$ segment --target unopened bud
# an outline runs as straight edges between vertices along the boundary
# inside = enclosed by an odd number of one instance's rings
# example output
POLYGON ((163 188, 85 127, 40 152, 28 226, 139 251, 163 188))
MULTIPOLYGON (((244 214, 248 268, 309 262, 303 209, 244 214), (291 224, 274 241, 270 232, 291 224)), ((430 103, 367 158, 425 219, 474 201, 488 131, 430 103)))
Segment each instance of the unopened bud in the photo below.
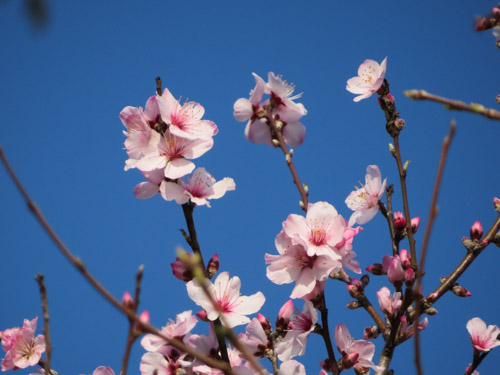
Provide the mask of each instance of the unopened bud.
POLYGON ((474 28, 475 31, 484 31, 489 29, 493 27, 493 24, 492 24, 490 19, 486 17, 482 17, 477 20, 475 25, 474 28))
POLYGON ((420 217, 416 217, 411 219, 411 228, 414 235, 417 231, 419 227, 420 223, 420 217))
POLYGON ((451 289, 452 292, 456 295, 460 297, 469 297, 472 295, 465 287, 458 285, 460 284, 455 284, 451 289))
POLYGON ((448 277, 442 276, 441 275, 440 280, 441 284, 445 282, 447 278, 448 277))
POLYGON ((470 239, 473 241, 477 241, 482 237, 483 233, 483 229, 481 223, 478 221, 476 221, 470 229, 470 239))
POLYGON ((427 309, 423 312, 430 316, 435 315, 439 312, 438 311, 436 308, 432 307, 431 307, 427 309))
MULTIPOLYGON (((150 320, 150 316, 148 311, 146 310, 144 310, 138 317, 139 321, 146 324, 149 324, 150 320)), ((143 331, 140 326, 139 324, 136 324, 134 328, 135 333, 138 335, 140 335, 143 331)))
POLYGON ((409 282, 414 280, 415 278, 415 273, 413 269, 412 268, 408 268, 405 272, 405 274, 404 278, 405 282, 409 282))
POLYGON ((500 95, 497 95, 496 98, 497 103, 500 104, 500 95))
POLYGON ((287 153, 285 157, 287 163, 290 163, 291 161, 291 154, 289 153, 287 153))
POLYGON ((301 201, 303 200, 299 201, 299 204, 302 209, 304 209, 305 205, 303 201, 301 201))
POLYGON ((272 139, 272 143, 276 146, 279 146, 279 141, 276 139, 272 139))
POLYGON ((500 213, 500 199, 496 197, 493 198, 494 207, 496 212, 500 213))
POLYGON ((439 296, 439 293, 435 292, 430 294, 426 297, 427 301, 429 301, 431 303, 435 302, 439 296))
MULTIPOLYGON (((175 277, 182 281, 188 282, 189 281, 193 279, 193 275, 191 271, 186 268, 186 267, 179 257, 177 257, 175 262, 171 263, 172 272, 175 277)), ((186 256, 189 257, 192 255, 186 252, 186 256)))
POLYGON ((293 302, 292 300, 288 300, 281 308, 278 314, 278 317, 275 325, 277 330, 278 329, 287 330, 289 325, 290 319, 293 313, 294 307, 293 302))
POLYGON ((499 7, 493 7, 492 11, 494 18, 498 21, 500 21, 500 5, 499 3, 499 7))
POLYGON ((132 310, 134 309, 135 305, 133 300, 129 292, 127 291, 126 291, 123 296, 122 299, 122 305, 132 310))
POLYGON ((359 296, 359 291, 358 287, 357 287, 353 285, 347 285, 347 288, 349 293, 351 297, 356 298, 359 296))
POLYGON ((197 313, 196 314, 197 317, 201 320, 207 322, 209 322, 209 320, 207 316, 207 312, 204 310, 202 310, 197 313))
POLYGON ((361 306, 358 301, 352 301, 346 305, 347 308, 353 310, 360 308, 361 306))
POLYGON ((293 156, 294 150, 295 149, 290 149, 289 152, 290 155, 293 156))
POLYGON ((309 189, 307 184, 303 184, 303 187, 306 194, 309 192, 309 189))
POLYGON ((464 237, 462 239, 462 243, 465 248, 470 251, 474 249, 474 242, 469 239, 470 238, 464 237))
POLYGON ((383 265, 378 263, 376 263, 366 267, 366 270, 374 275, 385 275, 386 273, 383 268, 383 265))
POLYGON ((377 326, 372 326, 364 329, 363 339, 366 340, 372 339, 376 339, 380 333, 380 331, 377 326))
POLYGON ((269 332, 271 330, 271 326, 269 320, 263 315, 259 313, 258 312, 257 317, 258 320, 265 332, 269 332))
POLYGON ((369 276, 368 274, 364 274, 361 278, 360 280, 363 287, 365 287, 369 284, 370 280, 369 276))
POLYGON ((394 213, 394 226, 397 231, 401 231, 405 228, 406 222, 406 221, 402 213, 402 212, 398 212, 400 211, 394 213))
POLYGON ((341 362, 341 364, 342 368, 347 369, 349 369, 353 367, 356 362, 357 362, 359 357, 359 353, 355 352, 355 353, 346 354, 342 357, 341 362))
POLYGON ((387 99, 388 97, 389 99, 393 104, 395 101, 395 100, 391 93, 387 93, 386 95, 387 99))
POLYGON ((276 128, 279 130, 281 130, 283 126, 283 122, 280 120, 276 120, 275 123, 276 128))
POLYGON ((217 272, 219 268, 220 263, 218 254, 214 254, 210 260, 209 261, 207 267, 208 278, 212 278, 217 272))
POLYGON ((395 149, 392 143, 389 143, 389 149, 392 155, 395 156, 395 149))
POLYGON ((402 130, 404 128, 405 124, 405 120, 399 118, 394 121, 394 123, 395 127, 399 130, 402 130))
POLYGON ((411 265, 411 258, 409 253, 406 249, 402 249, 400 252, 400 259, 403 269, 408 269, 411 265))
POLYGON ((404 172, 405 171, 407 170, 409 165, 411 161, 409 160, 408 160, 404 163, 403 168, 404 172))

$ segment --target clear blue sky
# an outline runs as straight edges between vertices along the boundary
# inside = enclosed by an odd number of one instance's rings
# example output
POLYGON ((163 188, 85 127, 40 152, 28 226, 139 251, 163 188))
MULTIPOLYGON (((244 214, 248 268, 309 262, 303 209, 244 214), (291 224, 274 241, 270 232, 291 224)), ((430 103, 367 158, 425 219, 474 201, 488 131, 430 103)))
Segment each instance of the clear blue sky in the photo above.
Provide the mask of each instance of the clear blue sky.
MULTIPOLYGON (((408 175, 411 214, 423 218, 416 245, 420 248, 442 141, 453 117, 459 126, 450 154, 439 203, 440 210, 430 244, 424 292, 433 291, 442 275, 448 275, 466 252, 460 242, 476 219, 487 229, 496 217, 491 198, 500 195, 498 143, 500 123, 466 113, 450 112, 434 103, 414 102, 401 95, 404 90, 421 88, 437 94, 499 108, 494 97, 500 93, 499 79, 500 53, 490 32, 473 32, 474 15, 487 13, 497 2, 416 1, 350 2, 281 0, 244 2, 222 1, 90 1, 70 2, 50 1, 50 22, 44 30, 33 29, 19 1, 0 1, 0 44, 2 58, 0 76, 1 144, 25 185, 65 242, 116 297, 133 288, 135 270, 145 264, 141 309, 149 309, 153 325, 162 326, 181 311, 198 308, 187 296, 184 284, 170 275, 177 245, 186 246, 178 230, 184 226, 181 206, 157 197, 146 201, 134 199, 132 188, 142 180, 139 171, 124 172, 123 127, 117 115, 126 105, 143 106, 155 89, 154 77, 159 76, 174 95, 200 102, 219 129, 214 148, 197 161, 218 178, 233 177, 237 188, 209 207, 196 208, 195 217, 201 247, 207 259, 216 251, 221 257, 221 268, 242 279, 242 293, 248 295, 260 290, 268 297, 261 311, 274 322, 279 307, 287 300, 293 286, 275 286, 265 276, 264 252, 275 253, 274 240, 289 213, 300 213, 297 193, 280 151, 244 141, 244 125, 233 120, 232 105, 236 99, 247 96, 254 83, 252 71, 264 77, 271 71, 281 74, 304 94, 301 101, 310 112, 302 119, 308 130, 304 144, 295 150, 295 161, 302 180, 309 185, 311 202, 328 201, 346 218, 352 213, 343 202, 358 180, 363 181, 367 164, 376 164, 395 187, 395 209, 402 209, 395 164, 388 150, 389 137, 385 131, 385 119, 374 97, 355 104, 344 86, 363 60, 388 58, 387 76, 398 108, 407 125, 401 136, 403 158, 411 160, 408 175)), ((109 365, 118 373, 126 340, 127 320, 105 302, 62 257, 32 217, 4 171, 0 168, 0 292, 1 296, 0 329, 21 325, 24 318, 42 317, 35 274, 45 273, 52 321, 53 366, 61 374, 89 374, 99 365, 109 365)), ((461 374, 471 359, 472 351, 465 325, 474 316, 500 326, 499 249, 490 246, 460 281, 474 296, 464 300, 449 294, 435 306, 439 311, 422 335, 425 374, 461 374)), ((344 308, 350 300, 344 285, 330 280, 326 289, 331 325, 345 323, 356 339, 371 322, 364 311, 344 308)), ((385 221, 378 214, 355 239, 354 247, 363 268, 380 260, 391 249, 385 221)), ((306 357, 298 357, 312 375, 320 372, 319 361, 327 356, 319 336, 310 338, 306 357)), ((398 374, 413 374, 413 341, 398 348, 392 366, 398 374)), ((500 349, 495 349, 480 368, 481 374, 495 374, 500 364, 500 349)), ((136 374, 143 348, 136 344, 128 373, 136 374)), ((384 280, 373 277, 367 292, 376 306, 375 294, 384 280)), ((208 333, 207 327, 200 323, 196 333, 208 333)), ((377 339, 377 359, 383 342, 377 339)))

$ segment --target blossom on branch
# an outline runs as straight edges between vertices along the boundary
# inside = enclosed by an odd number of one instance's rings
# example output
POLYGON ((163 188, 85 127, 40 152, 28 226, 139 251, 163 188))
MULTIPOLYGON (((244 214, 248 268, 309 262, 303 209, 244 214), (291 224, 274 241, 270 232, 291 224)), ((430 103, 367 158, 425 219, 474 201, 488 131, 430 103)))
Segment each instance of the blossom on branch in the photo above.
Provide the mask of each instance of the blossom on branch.
POLYGON ((375 216, 379 209, 378 202, 381 197, 384 193, 386 185, 386 178, 383 182, 381 178, 381 173, 377 165, 369 165, 366 170, 365 185, 360 188, 357 188, 349 194, 345 201, 346 205, 352 210, 355 211, 351 216, 348 223, 349 227, 351 227, 355 224, 364 224, 370 221, 375 216))
POLYGON ((236 276, 229 278, 229 272, 222 272, 217 277, 213 284, 210 280, 205 280, 206 286, 210 295, 207 295, 197 280, 192 280, 186 284, 189 297, 198 305, 207 311, 207 318, 212 321, 216 320, 219 316, 223 317, 229 329, 230 328, 250 322, 250 319, 246 315, 252 314, 258 312, 266 300, 264 296, 260 291, 250 296, 240 296, 241 280, 236 276))
POLYGON ((485 322, 481 318, 476 317, 468 321, 466 327, 469 332, 471 336, 471 341, 473 345, 475 351, 480 352, 488 352, 495 347, 500 346, 500 328, 495 325, 490 325, 487 327, 485 322))
POLYGON ((356 102, 369 97, 374 93, 379 90, 384 80, 386 71, 387 56, 380 65, 376 61, 368 59, 361 64, 358 69, 358 76, 352 78, 347 81, 346 89, 353 94, 360 94, 352 100, 356 102))

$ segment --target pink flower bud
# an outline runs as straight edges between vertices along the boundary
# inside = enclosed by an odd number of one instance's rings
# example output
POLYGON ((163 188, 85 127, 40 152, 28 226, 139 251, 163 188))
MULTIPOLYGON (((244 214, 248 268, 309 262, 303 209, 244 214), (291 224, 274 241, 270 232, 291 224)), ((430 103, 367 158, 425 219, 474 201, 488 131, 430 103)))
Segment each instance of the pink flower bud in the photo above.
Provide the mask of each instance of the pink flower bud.
POLYGON ((211 278, 216 274, 219 268, 220 263, 218 254, 214 254, 210 260, 209 261, 207 267, 208 277, 211 278))
POLYGON ((362 287, 366 287, 369 283, 370 279, 368 274, 364 274, 361 278, 360 280, 361 282, 362 287))
POLYGON ((353 310, 360 308, 361 306, 358 301, 352 301, 346 305, 347 308, 353 310))
POLYGON ((349 369, 353 367, 356 362, 357 362, 359 357, 359 353, 355 353, 357 352, 353 353, 352 353, 344 355, 341 360, 342 367, 345 369, 349 369))
POLYGON ((380 333, 380 332, 377 326, 372 326, 364 329, 363 339, 367 340, 372 339, 376 339, 380 333))
POLYGON ((432 303, 436 301, 439 296, 439 293, 435 292, 430 294, 426 297, 427 301, 428 301, 432 303))
POLYGON ((405 282, 409 282, 414 280, 415 278, 415 273, 413 269, 412 268, 408 268, 405 273, 405 274, 404 278, 405 282))
POLYGON ((126 291, 123 296, 122 299, 122 305, 130 309, 134 309, 135 304, 129 292, 127 291, 126 291))
POLYGON ((500 9, 496 7, 493 7, 492 11, 494 18, 498 21, 500 21, 500 9))
POLYGON ((347 288, 349 293, 351 297, 356 298, 359 296, 359 291, 358 287, 357 287, 353 285, 347 285, 347 288))
POLYGON ((436 308, 433 307, 429 307, 431 308, 427 308, 424 312, 428 315, 430 316, 435 315, 439 312, 438 311, 436 308))
POLYGON ((458 285, 460 284, 456 284, 452 287, 451 291, 456 295, 460 297, 469 297, 472 295, 465 287, 458 285))
POLYGON ((367 271, 375 275, 385 275, 386 273, 383 268, 382 264, 375 263, 367 267, 366 266, 366 271, 367 271))
POLYGON ((394 226, 397 231, 403 231, 405 227, 406 223, 406 221, 402 213, 402 212, 398 212, 400 211, 394 213, 394 226))
POLYGON ((404 128, 405 124, 405 120, 400 118, 399 118, 394 121, 394 123, 395 127, 399 130, 402 130, 404 128))
MULTIPOLYGON (((192 280, 193 278, 192 272, 188 270, 187 269, 182 262, 179 257, 177 257, 175 262, 171 263, 171 265, 172 271, 174 276, 180 280, 183 281, 187 282, 192 280)), ((185 254, 191 257, 192 255, 188 253, 185 254)))
POLYGON ((481 223, 478 221, 476 221, 473 225, 470 230, 470 237, 472 241, 477 241, 482 237, 483 233, 483 229, 481 223))
POLYGON ((440 282, 443 283, 446 281, 447 277, 443 276, 440 277, 440 282))
MULTIPOLYGON (((150 316, 148 311, 146 310, 144 310, 138 317, 139 321, 143 323, 149 324, 150 320, 150 316)), ((143 331, 139 325, 140 324, 136 324, 134 328, 134 331, 138 334, 142 333, 143 331)))
POLYGON ((410 222, 411 224, 412 233, 415 234, 417 231, 419 227, 420 223, 420 217, 414 217, 416 218, 412 218, 410 222))
POLYGON ((269 332, 271 330, 271 326, 269 320, 263 315, 259 313, 258 312, 257 317, 258 320, 265 332, 269 332))
POLYGON ((351 282, 352 285, 358 287, 358 288, 362 288, 363 286, 362 282, 358 279, 357 278, 353 278, 351 282))
POLYGON ((493 26, 489 18, 485 17, 482 17, 477 20, 475 25, 474 28, 475 31, 482 31, 490 29, 493 26))
POLYGON ((400 258, 402 266, 405 269, 411 267, 411 258, 409 253, 406 249, 402 249, 400 252, 400 258))
POLYGON ((281 308, 278 314, 278 317, 275 325, 277 330, 278 329, 287 330, 289 325, 290 319, 293 313, 294 306, 292 300, 288 300, 281 308))
POLYGON ((388 97, 393 104, 395 102, 395 100, 391 93, 387 93, 386 95, 387 99, 388 97))
POLYGON ((199 319, 203 321, 208 322, 210 321, 207 316, 207 312, 204 310, 200 310, 202 311, 199 311, 196 315, 199 319))

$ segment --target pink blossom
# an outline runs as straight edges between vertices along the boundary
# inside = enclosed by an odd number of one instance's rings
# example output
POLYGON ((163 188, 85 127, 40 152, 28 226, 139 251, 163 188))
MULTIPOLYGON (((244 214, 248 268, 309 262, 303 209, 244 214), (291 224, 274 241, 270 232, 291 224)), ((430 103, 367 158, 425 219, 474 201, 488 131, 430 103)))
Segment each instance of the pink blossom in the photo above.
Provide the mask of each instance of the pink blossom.
POLYGON ((140 368, 141 375, 176 375, 178 369, 182 367, 174 360, 157 352, 148 352, 143 355, 141 359, 140 368))
POLYGON ((178 204, 182 204, 186 203, 190 200, 197 205, 206 205, 210 207, 209 199, 217 199, 222 197, 227 192, 225 191, 235 190, 235 184, 233 179, 228 177, 216 182, 215 178, 207 172, 204 168, 201 167, 196 169, 188 179, 187 183, 180 179, 177 183, 171 182, 163 181, 160 187, 160 191, 164 199, 168 201, 175 200, 178 204))
POLYGON ((6 354, 2 361, 2 372, 16 368, 24 368, 36 365, 45 351, 45 339, 43 335, 34 336, 36 329, 38 316, 30 321, 25 318, 23 328, 18 327, 7 329, 0 333, 2 348, 6 353, 6 354))
POLYGON ((342 257, 336 252, 336 247, 343 239, 345 226, 345 222, 342 217, 332 205, 326 202, 318 202, 314 204, 309 204, 308 210, 305 219, 302 215, 290 214, 287 219, 283 224, 283 232, 291 239, 293 244, 297 244, 301 245, 306 249, 307 255, 311 257, 315 255, 328 255, 333 259, 339 259, 342 257))
POLYGON ((389 256, 391 255, 386 255, 383 259, 383 269, 385 273, 387 273, 389 281, 394 284, 403 281, 405 277, 405 271, 402 266, 401 260, 399 255, 389 256))
POLYGON ((306 373, 304 365, 295 360, 287 360, 282 363, 279 370, 279 374, 282 375, 306 375, 306 373))
MULTIPOLYGON (((182 341, 184 337, 192 330, 197 323, 196 317, 192 315, 192 311, 189 310, 177 315, 175 322, 170 320, 168 324, 161 329, 161 332, 169 338, 175 338, 182 341)), ((141 344, 147 351, 154 352, 158 352, 164 354, 169 348, 165 340, 155 335, 147 334, 141 339, 141 344)))
POLYGON ((100 366, 96 368, 92 374, 93 375, 115 375, 115 373, 110 367, 104 366, 100 366))
POLYGON ((285 361, 295 356, 299 356, 304 354, 308 337, 310 333, 314 331, 318 318, 317 312, 313 305, 310 301, 305 301, 303 311, 301 312, 297 312, 292 318, 289 325, 289 329, 283 340, 276 344, 276 351, 280 360, 285 361))
POLYGON ((417 324, 415 323, 408 327, 408 323, 406 317, 403 315, 401 318, 400 322, 400 327, 398 335, 398 339, 401 343, 402 342, 406 340, 412 336, 415 332, 416 326, 420 332, 420 330, 425 330, 428 325, 428 318, 426 317, 423 319, 417 324))
POLYGON ((380 65, 376 61, 368 59, 361 64, 358 69, 358 76, 352 78, 347 81, 346 89, 353 94, 361 94, 352 99, 356 102, 369 97, 379 89, 383 83, 386 71, 387 56, 380 65))
POLYGON ((133 191, 136 198, 141 199, 146 199, 150 198, 159 193, 159 188, 161 184, 165 179, 163 169, 155 169, 155 170, 144 172, 146 171, 142 171, 143 176, 145 177, 147 181, 142 182, 135 186, 133 191))
POLYGON ((294 95, 295 86, 282 79, 282 75, 276 75, 272 72, 268 72, 268 80, 265 91, 270 97, 271 104, 279 110, 281 115, 288 117, 290 121, 297 120, 304 115, 308 112, 301 103, 295 103, 294 100, 301 97, 302 93, 294 95))
POLYGON ((342 265, 337 254, 330 250, 333 256, 329 254, 316 256, 309 256, 303 245, 299 244, 293 245, 292 239, 283 231, 276 237, 275 244, 280 255, 265 254, 265 258, 266 264, 269 264, 266 271, 267 277, 273 282, 277 284, 285 284, 297 282, 289 298, 302 298, 313 290, 316 285, 316 282, 326 280, 331 272, 340 270, 342 265))
POLYGON ((475 351, 482 352, 489 352, 493 348, 500 345, 500 341, 499 337, 500 333, 500 329, 495 325, 490 325, 486 328, 486 323, 480 318, 476 317, 469 320, 466 326, 471 336, 471 340, 475 351))
POLYGON ((218 130, 216 125, 210 121, 201 119, 204 114, 204 108, 199 103, 193 102, 187 102, 181 105, 166 88, 161 96, 156 96, 162 120, 167 124, 170 133, 178 137, 193 140, 204 139, 206 140, 217 134, 218 130))
POLYGON ((351 192, 345 201, 346 205, 352 210, 355 211, 350 218, 348 224, 351 228, 356 223, 360 225, 365 224, 373 218, 379 210, 378 203, 379 200, 384 193, 386 185, 386 178, 382 183, 380 169, 375 165, 370 165, 366 169, 367 173, 365 177, 365 185, 351 192))
POLYGON ((189 297, 198 305, 205 309, 207 313, 207 318, 212 321, 222 316, 229 328, 250 322, 250 320, 246 315, 253 314, 260 310, 265 301, 264 296, 260 291, 250 296, 241 296, 240 293, 241 284, 240 279, 236 276, 229 278, 229 272, 222 272, 217 277, 213 284, 209 280, 205 280, 208 289, 211 297, 207 296, 197 280, 193 280, 187 283, 187 289, 189 297))
POLYGON ((354 340, 346 326, 342 324, 338 324, 335 329, 335 342, 339 350, 343 357, 343 359, 346 358, 351 366, 357 364, 364 367, 368 367, 372 368, 376 371, 380 371, 384 370, 384 367, 376 366, 372 361, 375 350, 375 346, 373 343, 362 340, 354 340))
POLYGON ((239 340, 248 347, 249 351, 256 357, 263 358, 266 354, 266 350, 272 350, 272 346, 261 324, 257 318, 254 318, 246 327, 245 333, 241 333, 238 337, 239 340))
POLYGON ((343 267, 351 270, 359 274, 362 273, 358 262, 353 259, 356 255, 356 254, 353 250, 353 242, 354 236, 364 229, 359 226, 355 228, 350 228, 344 218, 344 228, 344 232, 342 241, 335 246, 342 258, 341 260, 343 267))
POLYGON ((393 296, 390 295, 390 291, 387 287, 383 287, 376 293, 382 311, 387 315, 392 316, 400 308, 402 303, 401 296, 401 292, 395 292, 393 296))

